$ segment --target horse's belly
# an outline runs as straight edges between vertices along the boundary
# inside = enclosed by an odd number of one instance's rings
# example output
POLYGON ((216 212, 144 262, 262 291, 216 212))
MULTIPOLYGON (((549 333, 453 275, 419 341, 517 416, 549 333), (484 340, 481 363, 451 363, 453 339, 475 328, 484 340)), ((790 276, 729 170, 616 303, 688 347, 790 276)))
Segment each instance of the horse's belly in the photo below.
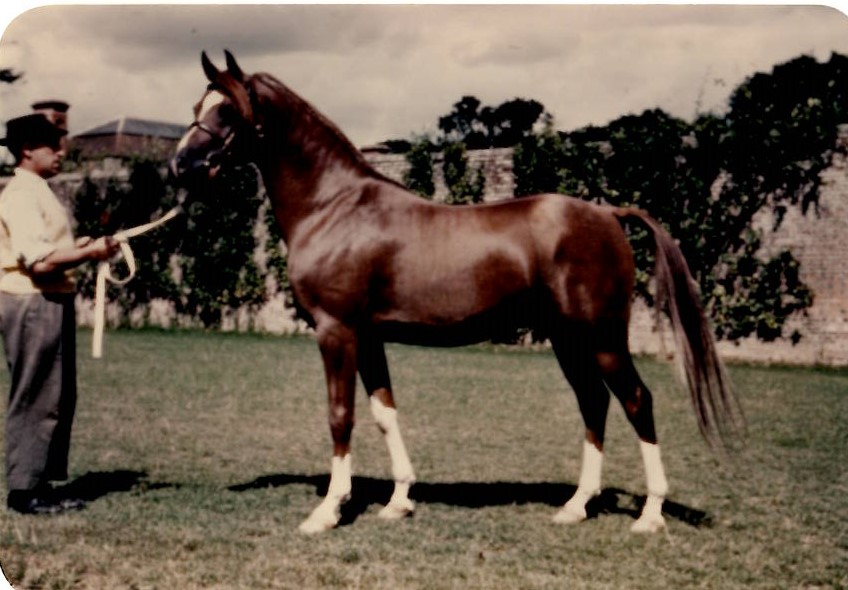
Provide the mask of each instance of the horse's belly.
POLYGON ((415 314, 393 313, 375 316, 373 324, 384 341, 427 346, 461 346, 490 340, 501 341, 508 339, 520 328, 534 328, 544 322, 543 317, 550 308, 532 292, 516 293, 497 305, 484 309, 456 315, 434 314, 415 314))
POLYGON ((491 328, 477 322, 466 322, 445 326, 392 322, 388 322, 377 325, 377 330, 380 337, 383 341, 422 346, 448 347, 464 346, 494 339, 491 328))

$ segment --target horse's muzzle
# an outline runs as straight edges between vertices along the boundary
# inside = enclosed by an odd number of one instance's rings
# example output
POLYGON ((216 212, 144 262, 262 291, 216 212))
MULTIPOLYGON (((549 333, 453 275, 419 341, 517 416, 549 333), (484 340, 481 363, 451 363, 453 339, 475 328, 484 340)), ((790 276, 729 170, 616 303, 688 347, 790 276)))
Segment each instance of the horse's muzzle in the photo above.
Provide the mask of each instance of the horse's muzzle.
POLYGON ((210 177, 211 167, 209 160, 193 158, 188 150, 181 150, 174 155, 170 162, 168 167, 169 179, 172 183, 178 186, 185 187, 206 180, 210 177))

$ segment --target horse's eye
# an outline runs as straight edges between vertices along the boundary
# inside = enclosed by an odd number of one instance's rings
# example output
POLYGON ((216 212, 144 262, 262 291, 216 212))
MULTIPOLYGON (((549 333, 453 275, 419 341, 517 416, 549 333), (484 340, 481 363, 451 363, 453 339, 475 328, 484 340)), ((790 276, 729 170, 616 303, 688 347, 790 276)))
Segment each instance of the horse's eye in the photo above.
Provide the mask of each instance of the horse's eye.
POLYGON ((236 110, 233 105, 228 103, 224 103, 219 107, 218 112, 219 117, 222 121, 227 122, 231 122, 235 118, 237 114, 236 110))

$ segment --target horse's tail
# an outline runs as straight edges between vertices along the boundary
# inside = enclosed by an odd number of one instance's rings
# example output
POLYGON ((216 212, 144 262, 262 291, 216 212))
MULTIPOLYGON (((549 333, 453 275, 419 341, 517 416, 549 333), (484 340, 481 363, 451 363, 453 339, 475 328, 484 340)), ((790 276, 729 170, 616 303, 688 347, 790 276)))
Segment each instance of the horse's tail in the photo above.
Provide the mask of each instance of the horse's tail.
POLYGON ((716 351, 714 337, 702 307, 699 290, 678 244, 659 222, 641 210, 632 208, 612 208, 614 215, 620 219, 636 218, 651 230, 656 245, 655 259, 656 305, 659 310, 665 308, 670 318, 675 338, 678 362, 682 379, 688 387, 700 430, 710 447, 724 450, 731 441, 740 440, 745 430, 745 419, 724 366, 716 351))

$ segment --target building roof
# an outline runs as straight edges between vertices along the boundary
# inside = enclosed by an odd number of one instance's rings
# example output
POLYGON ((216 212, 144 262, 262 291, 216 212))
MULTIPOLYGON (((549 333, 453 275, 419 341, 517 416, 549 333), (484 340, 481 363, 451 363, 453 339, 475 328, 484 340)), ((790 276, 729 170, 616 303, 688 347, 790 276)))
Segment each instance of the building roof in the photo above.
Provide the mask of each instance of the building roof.
POLYGON ((127 135, 164 138, 169 139, 180 139, 188 127, 183 125, 126 117, 122 118, 96 127, 74 136, 75 137, 90 137, 116 135, 127 135))

